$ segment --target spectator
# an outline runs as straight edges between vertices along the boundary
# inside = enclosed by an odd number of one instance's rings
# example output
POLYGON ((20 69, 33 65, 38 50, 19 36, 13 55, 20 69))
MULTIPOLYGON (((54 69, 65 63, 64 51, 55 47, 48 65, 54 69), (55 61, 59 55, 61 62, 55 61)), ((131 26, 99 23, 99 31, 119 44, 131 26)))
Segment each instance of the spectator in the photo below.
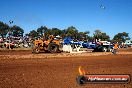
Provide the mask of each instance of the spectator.
POLYGON ((113 52, 111 53, 116 54, 118 47, 118 42, 114 44, 113 47, 113 52))

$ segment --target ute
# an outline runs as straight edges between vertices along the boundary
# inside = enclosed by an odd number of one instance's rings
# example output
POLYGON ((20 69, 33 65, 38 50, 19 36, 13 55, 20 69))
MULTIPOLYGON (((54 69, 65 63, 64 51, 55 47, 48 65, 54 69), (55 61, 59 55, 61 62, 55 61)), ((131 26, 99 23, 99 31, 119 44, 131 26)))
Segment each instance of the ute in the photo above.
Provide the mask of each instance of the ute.
POLYGON ((60 44, 60 40, 59 39, 55 39, 53 35, 50 35, 48 39, 47 40, 45 39, 39 39, 34 41, 34 47, 32 51, 32 53, 40 53, 41 51, 53 53, 56 53, 60 51, 59 48, 60 44))

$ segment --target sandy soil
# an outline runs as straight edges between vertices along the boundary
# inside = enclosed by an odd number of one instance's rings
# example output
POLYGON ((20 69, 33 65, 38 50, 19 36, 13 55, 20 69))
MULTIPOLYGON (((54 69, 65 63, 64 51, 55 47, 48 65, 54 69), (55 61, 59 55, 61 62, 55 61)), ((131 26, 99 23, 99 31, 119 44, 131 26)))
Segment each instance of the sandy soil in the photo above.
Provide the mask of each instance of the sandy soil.
POLYGON ((63 53, 51 54, 42 54, 44 53, 38 54, 32 54, 31 51, 27 50, 15 50, 11 51, 5 50, 0 51, 0 88, 132 88, 132 83, 128 84, 91 84, 83 85, 81 86, 76 83, 76 78, 79 74, 78 72, 78 68, 79 66, 83 66, 87 73, 88 74, 128 74, 132 75, 132 49, 126 49, 122 50, 117 50, 119 51, 117 55, 114 55, 110 53, 104 53, 100 52, 76 54, 63 53))

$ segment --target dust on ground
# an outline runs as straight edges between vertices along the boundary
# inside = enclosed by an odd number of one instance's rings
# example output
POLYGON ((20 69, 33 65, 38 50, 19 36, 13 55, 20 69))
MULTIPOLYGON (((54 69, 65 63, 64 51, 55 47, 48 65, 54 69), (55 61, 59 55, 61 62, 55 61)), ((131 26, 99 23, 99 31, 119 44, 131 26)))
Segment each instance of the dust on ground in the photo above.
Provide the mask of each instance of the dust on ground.
POLYGON ((32 54, 30 50, 11 50, 13 51, 4 50, 0 51, 0 88, 132 88, 132 83, 128 84, 91 84, 83 85, 81 86, 76 83, 76 78, 79 74, 78 71, 78 67, 81 66, 85 69, 87 74, 128 74, 132 75, 132 69, 131 71, 132 65, 132 49, 124 49, 122 50, 118 50, 118 51, 117 55, 113 55, 112 53, 108 52, 97 52, 91 53, 71 54, 67 53, 47 54, 43 53, 39 54, 32 54))

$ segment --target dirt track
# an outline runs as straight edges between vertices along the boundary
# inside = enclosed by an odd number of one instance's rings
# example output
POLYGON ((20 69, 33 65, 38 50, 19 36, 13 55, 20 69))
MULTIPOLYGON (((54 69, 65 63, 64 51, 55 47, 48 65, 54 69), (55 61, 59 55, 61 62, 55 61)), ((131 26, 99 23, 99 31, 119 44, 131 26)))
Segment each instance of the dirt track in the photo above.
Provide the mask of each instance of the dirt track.
POLYGON ((120 50, 117 55, 113 55, 110 53, 95 53, 75 54, 67 54, 61 53, 63 54, 42 54, 34 55, 29 51, 0 51, 0 88, 132 88, 132 83, 128 84, 89 84, 81 86, 76 83, 76 78, 78 74, 78 67, 82 65, 87 72, 87 74, 131 74, 132 76, 132 49, 129 50, 120 50))

